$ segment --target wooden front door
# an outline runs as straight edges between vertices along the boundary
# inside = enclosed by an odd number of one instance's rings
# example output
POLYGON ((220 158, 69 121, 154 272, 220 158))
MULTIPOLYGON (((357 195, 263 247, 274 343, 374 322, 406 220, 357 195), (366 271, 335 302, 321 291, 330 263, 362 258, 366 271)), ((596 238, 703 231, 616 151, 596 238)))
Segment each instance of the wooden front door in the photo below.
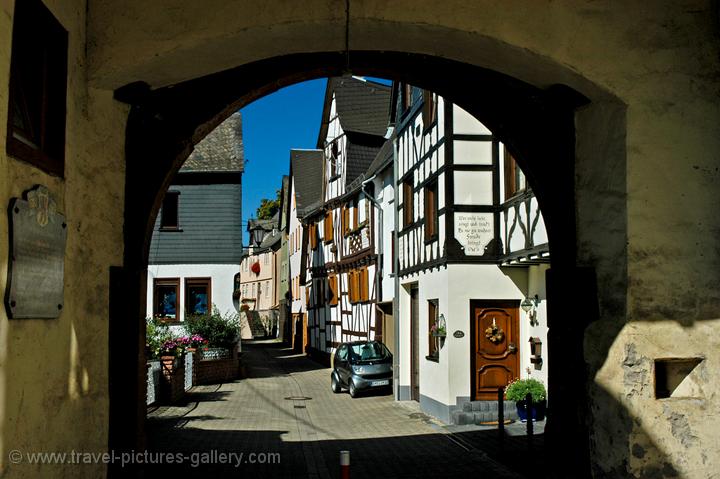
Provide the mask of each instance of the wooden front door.
POLYGON ((308 323, 308 314, 309 313, 305 312, 302 317, 302 321, 303 341, 302 353, 307 353, 309 348, 310 340, 310 335, 308 323))
POLYGON ((497 400, 497 390, 519 376, 519 355, 518 351, 519 329, 519 301, 478 301, 471 303, 471 319, 473 340, 472 365, 472 390, 474 400, 497 400))
POLYGON ((302 325, 302 321, 301 314, 297 313, 292 313, 293 331, 294 331, 293 338, 293 342, 292 346, 294 351, 301 352, 303 338, 302 325))
POLYGON ((419 386, 419 315, 419 296, 417 287, 411 288, 411 309, 410 307, 411 319, 410 323, 411 329, 410 333, 411 343, 411 399, 417 401, 420 399, 419 386))

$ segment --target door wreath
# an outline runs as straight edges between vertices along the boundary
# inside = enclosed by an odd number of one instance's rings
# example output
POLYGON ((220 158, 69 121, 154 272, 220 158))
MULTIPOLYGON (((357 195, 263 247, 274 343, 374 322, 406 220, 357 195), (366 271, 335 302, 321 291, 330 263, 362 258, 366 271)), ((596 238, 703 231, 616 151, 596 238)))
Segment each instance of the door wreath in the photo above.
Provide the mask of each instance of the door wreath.
POLYGON ((494 344, 499 344, 504 340, 505 334, 503 330, 497 326, 493 318, 493 324, 485 330, 485 335, 488 340, 494 344))

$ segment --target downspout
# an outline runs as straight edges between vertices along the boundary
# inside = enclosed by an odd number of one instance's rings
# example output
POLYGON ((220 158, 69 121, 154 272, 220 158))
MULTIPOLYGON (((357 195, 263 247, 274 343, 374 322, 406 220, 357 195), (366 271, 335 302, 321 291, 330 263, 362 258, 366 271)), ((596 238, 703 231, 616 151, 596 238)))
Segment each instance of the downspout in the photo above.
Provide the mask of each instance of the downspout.
POLYGON ((395 353, 393 361, 394 377, 395 400, 400 401, 400 369, 399 365, 400 345, 400 326, 399 309, 400 293, 399 266, 397 258, 398 240, 398 233, 399 215, 398 208, 399 194, 397 185, 398 181, 397 152, 397 137, 393 141, 393 187, 394 197, 393 210, 394 218, 393 237, 396 253, 392 258, 394 269, 394 294, 393 307, 394 325, 395 353))

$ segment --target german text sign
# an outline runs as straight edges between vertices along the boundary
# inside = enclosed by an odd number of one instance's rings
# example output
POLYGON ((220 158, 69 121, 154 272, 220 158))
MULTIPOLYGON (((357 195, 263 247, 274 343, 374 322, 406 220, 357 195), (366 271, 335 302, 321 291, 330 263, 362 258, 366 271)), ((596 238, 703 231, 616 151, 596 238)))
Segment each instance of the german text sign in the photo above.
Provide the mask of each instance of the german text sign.
POLYGON ((24 199, 12 199, 9 206, 10 238, 10 252, 9 285, 6 295, 6 307, 9 317, 15 319, 41 319, 58 318, 63 307, 64 285, 64 259, 67 229, 64 216, 56 212, 55 204, 45 187, 40 186, 27 192, 24 199))
POLYGON ((455 213, 455 229, 454 233, 457 240, 463 247, 465 255, 473 256, 481 256, 485 254, 485 249, 494 238, 493 213, 455 213))

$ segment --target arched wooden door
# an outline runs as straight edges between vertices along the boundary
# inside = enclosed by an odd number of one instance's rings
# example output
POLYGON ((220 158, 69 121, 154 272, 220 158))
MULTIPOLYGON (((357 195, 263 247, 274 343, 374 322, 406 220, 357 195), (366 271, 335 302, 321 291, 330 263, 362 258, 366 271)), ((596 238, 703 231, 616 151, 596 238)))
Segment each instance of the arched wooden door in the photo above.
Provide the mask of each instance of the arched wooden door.
POLYGON ((474 400, 497 400, 497 388, 505 386, 511 381, 519 376, 519 355, 518 351, 519 331, 519 301, 477 301, 471 303, 473 344, 472 359, 472 393, 474 400))

